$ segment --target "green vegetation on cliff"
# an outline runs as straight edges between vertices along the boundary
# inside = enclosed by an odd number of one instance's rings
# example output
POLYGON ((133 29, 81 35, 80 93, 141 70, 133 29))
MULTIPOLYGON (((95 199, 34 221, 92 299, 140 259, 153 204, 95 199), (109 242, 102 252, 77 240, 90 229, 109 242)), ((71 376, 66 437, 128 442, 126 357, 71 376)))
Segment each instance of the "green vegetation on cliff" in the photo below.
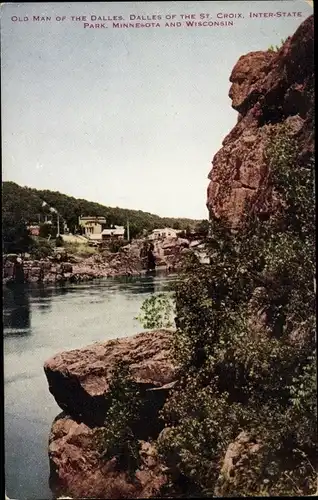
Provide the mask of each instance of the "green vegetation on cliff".
MULTIPOLYGON (((238 231, 232 231, 224 220, 211 220, 212 230, 206 246, 210 256, 210 264, 201 264, 194 255, 189 254, 175 288, 177 328, 172 347, 173 358, 179 369, 179 381, 163 407, 162 418, 166 429, 158 436, 157 447, 170 479, 162 496, 287 496, 315 494, 317 487, 316 458, 317 440, 315 282, 315 238, 314 159, 304 166, 299 165, 297 146, 286 126, 276 125, 267 146, 266 155, 270 171, 270 186, 280 201, 279 207, 267 221, 262 221, 247 208, 247 215, 238 231)), ((143 309, 155 320, 148 299, 143 309)))
POLYGON ((125 362, 119 361, 112 375, 112 382, 109 389, 110 398, 111 400, 104 426, 95 430, 95 442, 97 450, 104 459, 109 460, 115 457, 120 467, 133 475, 140 463, 140 457, 139 455, 140 445, 134 434, 133 427, 136 422, 142 405, 139 396, 138 384, 134 382, 131 376, 129 367, 125 362))
POLYGON ((171 328, 174 326, 175 304, 173 294, 161 293, 157 293, 159 294, 154 294, 147 298, 142 304, 140 314, 135 318, 142 324, 143 328, 147 329, 160 328, 171 328))
POLYGON ((172 491, 195 495, 210 496, 293 495, 314 493, 316 489, 315 459, 317 438, 315 328, 315 204, 313 188, 314 161, 303 167, 297 164, 297 146, 285 127, 277 126, 267 149, 267 157, 271 172, 270 184, 282 201, 280 209, 265 223, 250 214, 238 232, 232 233, 224 221, 212 221, 212 236, 207 246, 211 259, 211 265, 203 265, 192 259, 185 267, 176 289, 177 327, 174 344, 174 357, 180 368, 180 383, 165 405, 163 415, 167 429, 159 441, 160 455, 170 470, 172 491), (230 446, 238 462, 234 464, 226 453, 230 446))

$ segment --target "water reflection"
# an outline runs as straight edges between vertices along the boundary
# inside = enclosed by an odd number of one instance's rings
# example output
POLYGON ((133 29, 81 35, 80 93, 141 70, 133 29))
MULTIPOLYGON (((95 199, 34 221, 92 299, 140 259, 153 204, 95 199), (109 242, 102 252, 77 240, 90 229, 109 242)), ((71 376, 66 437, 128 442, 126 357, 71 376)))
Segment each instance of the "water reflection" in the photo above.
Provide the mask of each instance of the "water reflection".
POLYGON ((7 308, 3 315, 4 327, 8 329, 6 333, 7 336, 17 335, 26 335, 30 334, 31 316, 29 298, 29 293, 26 285, 15 285, 10 287, 6 287, 6 291, 3 295, 7 305, 7 308))
POLYGON ((136 294, 146 294, 157 293, 170 290, 176 278, 176 275, 170 275, 166 272, 160 272, 150 272, 144 276, 134 277, 128 277, 118 278, 114 280, 112 286, 117 290, 127 293, 135 295, 136 294))
POLYGON ((108 278, 74 285, 70 284, 63 284, 56 286, 44 285, 40 283, 32 285, 19 285, 5 286, 3 291, 5 307, 3 313, 4 328, 6 336, 14 336, 18 335, 22 336, 31 334, 31 311, 35 312, 36 310, 43 314, 51 312, 53 304, 57 303, 59 297, 69 295, 75 307, 85 307, 89 305, 109 303, 115 297, 123 296, 130 302, 135 300, 140 295, 146 295, 163 292, 170 290, 177 276, 161 272, 155 272, 140 276, 108 278))
POLYGON ((31 286, 29 292, 32 297, 32 301, 34 306, 42 313, 48 312, 52 306, 52 300, 54 291, 53 287, 46 286, 42 283, 38 283, 38 284, 31 288, 31 286))

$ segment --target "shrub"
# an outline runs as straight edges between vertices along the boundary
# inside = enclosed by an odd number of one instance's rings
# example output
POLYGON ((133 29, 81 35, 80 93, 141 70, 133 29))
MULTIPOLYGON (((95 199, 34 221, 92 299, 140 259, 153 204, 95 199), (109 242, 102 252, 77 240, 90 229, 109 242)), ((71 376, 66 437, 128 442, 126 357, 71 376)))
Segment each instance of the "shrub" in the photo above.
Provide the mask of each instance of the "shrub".
POLYGON ((2 225, 2 241, 3 251, 6 253, 23 253, 28 252, 33 243, 32 238, 25 222, 19 215, 20 214, 9 213, 3 210, 2 214, 3 218, 2 225))
POLYGON ((174 326, 174 298, 172 294, 164 293, 160 293, 158 294, 154 294, 149 297, 143 302, 139 316, 135 318, 140 322, 143 327, 147 329, 162 328, 169 328, 174 326))
POLYGON ((287 39, 281 39, 281 44, 279 45, 272 45, 266 50, 273 52, 278 52, 284 44, 285 43, 287 39))
POLYGON ((39 236, 42 238, 48 238, 49 236, 53 238, 55 238, 57 233, 57 227, 51 224, 47 223, 42 223, 40 226, 39 232, 39 236))
POLYGON ((211 220, 211 235, 206 245, 212 263, 206 266, 193 259, 185 263, 175 291, 177 329, 173 342, 173 355, 180 368, 180 383, 166 403, 162 415, 171 432, 159 443, 161 456, 170 470, 176 486, 185 485, 187 495, 213 496, 288 495, 314 493, 317 477, 314 468, 316 445, 316 360, 313 354, 315 350, 315 203, 313 189, 314 160, 303 166, 297 162, 297 145, 290 136, 287 127, 276 126, 265 153, 270 170, 270 185, 280 199, 280 207, 266 223, 249 213, 239 231, 232 232, 225 221, 211 220), (247 459, 234 481, 220 480, 220 471, 226 450, 243 430, 260 446, 259 451, 247 459))
POLYGON ((33 240, 29 251, 32 258, 37 259, 42 259, 52 255, 54 251, 54 248, 53 243, 44 238, 39 237, 33 240))
POLYGON ((132 379, 129 367, 125 362, 119 362, 113 372, 112 379, 107 397, 110 398, 110 406, 105 421, 105 426, 95 431, 97 448, 101 456, 108 460, 115 457, 120 468, 132 474, 136 471, 140 463, 140 457, 139 453, 140 445, 138 439, 135 437, 133 427, 138 419, 141 406, 141 401, 138 386, 132 379))

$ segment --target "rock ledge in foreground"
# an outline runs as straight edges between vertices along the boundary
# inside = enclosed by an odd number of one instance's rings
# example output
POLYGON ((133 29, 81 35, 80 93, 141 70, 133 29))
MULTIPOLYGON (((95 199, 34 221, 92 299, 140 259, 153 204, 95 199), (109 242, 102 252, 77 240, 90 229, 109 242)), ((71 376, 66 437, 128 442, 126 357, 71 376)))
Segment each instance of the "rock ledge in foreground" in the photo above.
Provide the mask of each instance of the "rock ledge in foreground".
POLYGON ((155 414, 163 404, 176 376, 176 369, 170 358, 170 341, 173 334, 172 330, 161 329, 141 333, 131 337, 127 337, 94 344, 84 348, 59 353, 45 362, 44 369, 49 385, 49 390, 62 410, 66 412, 76 420, 91 426, 102 425, 105 419, 109 403, 107 397, 112 370, 119 361, 125 361, 129 364, 133 378, 138 383, 140 391, 149 401, 149 407, 153 407, 155 414))

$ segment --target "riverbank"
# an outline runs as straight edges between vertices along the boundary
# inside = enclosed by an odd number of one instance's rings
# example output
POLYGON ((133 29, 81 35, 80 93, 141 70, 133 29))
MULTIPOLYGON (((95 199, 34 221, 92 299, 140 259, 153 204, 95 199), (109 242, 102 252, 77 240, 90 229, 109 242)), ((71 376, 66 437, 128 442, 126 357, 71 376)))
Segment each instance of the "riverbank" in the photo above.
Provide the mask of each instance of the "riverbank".
MULTIPOLYGON (((103 278, 141 276, 149 272, 140 254, 140 249, 143 242, 136 241, 115 253, 105 250, 100 251, 96 249, 95 253, 87 255, 79 255, 75 253, 67 253, 62 249, 54 255, 39 259, 26 258, 21 265, 23 269, 25 283, 34 283, 39 282, 45 284, 76 283, 103 278)), ((177 271, 180 267, 183 254, 186 249, 185 240, 178 239, 160 242, 155 246, 154 255, 156 265, 154 270, 166 270, 170 272, 177 271)), ((14 281, 14 268, 15 264, 13 259, 7 259, 4 264, 3 277, 3 283, 8 284, 14 281)))

